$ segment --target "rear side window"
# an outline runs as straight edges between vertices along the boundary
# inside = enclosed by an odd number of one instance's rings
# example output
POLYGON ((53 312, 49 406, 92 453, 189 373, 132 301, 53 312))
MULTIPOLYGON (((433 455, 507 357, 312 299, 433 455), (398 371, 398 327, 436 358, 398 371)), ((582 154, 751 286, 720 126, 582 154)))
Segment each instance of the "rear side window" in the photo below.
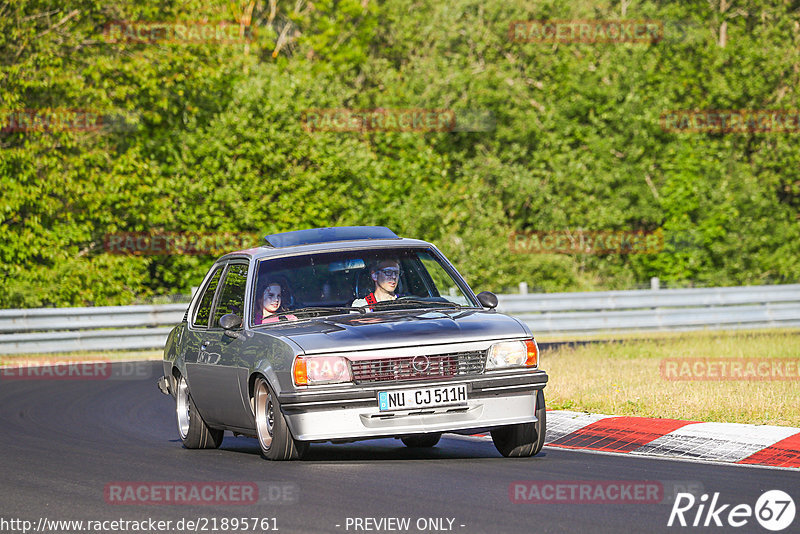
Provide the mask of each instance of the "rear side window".
POLYGON ((214 312, 213 327, 218 327, 220 318, 224 315, 231 313, 243 318, 245 290, 248 270, 248 266, 244 264, 232 264, 227 271, 219 299, 214 312))
POLYGON ((208 285, 205 289, 195 313, 192 326, 199 327, 207 327, 210 315, 214 295, 218 285, 222 270, 221 268, 218 268, 211 278, 208 285))

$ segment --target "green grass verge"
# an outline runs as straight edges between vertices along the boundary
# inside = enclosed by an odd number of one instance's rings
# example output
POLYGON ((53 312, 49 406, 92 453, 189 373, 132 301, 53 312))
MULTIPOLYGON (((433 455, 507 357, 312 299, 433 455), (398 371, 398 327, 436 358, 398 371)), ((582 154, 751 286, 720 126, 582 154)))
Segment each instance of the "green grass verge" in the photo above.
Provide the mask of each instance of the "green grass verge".
POLYGON ((26 365, 38 362, 45 364, 52 363, 50 364, 88 360, 117 361, 142 360, 161 360, 163 357, 163 350, 151 350, 143 351, 112 351, 92 352, 86 351, 78 352, 56 353, 0 355, 0 365, 26 365))
POLYGON ((669 380, 662 375, 660 365, 662 360, 680 358, 741 358, 770 360, 778 358, 800 364, 800 330, 760 330, 762 331, 698 332, 662 335, 654 339, 631 339, 616 343, 601 343, 543 352, 540 365, 551 376, 546 389, 548 408, 609 414, 682 419, 687 420, 779 425, 800 427, 800 411, 798 407, 800 384, 796 372, 794 380, 669 380))

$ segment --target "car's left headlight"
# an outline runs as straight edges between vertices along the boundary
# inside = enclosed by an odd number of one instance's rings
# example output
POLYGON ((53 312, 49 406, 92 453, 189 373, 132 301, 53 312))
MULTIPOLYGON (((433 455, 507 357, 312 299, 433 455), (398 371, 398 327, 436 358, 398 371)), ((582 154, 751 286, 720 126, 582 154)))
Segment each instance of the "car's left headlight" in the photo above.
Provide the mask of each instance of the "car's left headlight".
POLYGON ((299 356, 294 360, 293 371, 294 380, 296 385, 309 385, 339 383, 352 381, 352 376, 347 358, 336 356, 325 356, 309 357, 299 356))
POLYGON ((538 364, 538 356, 539 352, 537 342, 533 339, 521 341, 506 341, 493 344, 488 350, 486 364, 486 370, 519 367, 536 367, 538 364))

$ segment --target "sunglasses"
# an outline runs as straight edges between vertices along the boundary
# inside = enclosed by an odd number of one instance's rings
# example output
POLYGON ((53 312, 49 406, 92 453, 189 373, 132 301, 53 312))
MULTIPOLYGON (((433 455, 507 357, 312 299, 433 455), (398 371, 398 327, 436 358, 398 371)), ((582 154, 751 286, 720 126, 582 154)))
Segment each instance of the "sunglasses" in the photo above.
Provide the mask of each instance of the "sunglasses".
POLYGON ((377 271, 375 271, 381 273, 386 277, 399 278, 399 277, 401 273, 400 269, 396 268, 385 268, 377 271))

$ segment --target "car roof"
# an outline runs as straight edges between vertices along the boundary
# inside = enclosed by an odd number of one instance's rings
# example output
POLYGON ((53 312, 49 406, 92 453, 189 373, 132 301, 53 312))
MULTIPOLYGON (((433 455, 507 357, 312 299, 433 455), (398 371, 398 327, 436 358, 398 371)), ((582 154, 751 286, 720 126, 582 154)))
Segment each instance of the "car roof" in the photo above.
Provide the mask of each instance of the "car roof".
POLYGON ((222 256, 220 260, 230 259, 243 256, 252 259, 260 259, 274 257, 281 257, 306 254, 316 252, 385 248, 432 247, 432 244, 421 240, 399 237, 385 227, 336 227, 332 228, 305 230, 275 234, 266 237, 267 242, 262 246, 245 249, 228 253, 222 256), (305 242, 316 238, 328 240, 318 242, 305 242), (343 230, 337 234, 329 231, 343 230), (276 243, 280 246, 274 246, 270 243, 276 243))

